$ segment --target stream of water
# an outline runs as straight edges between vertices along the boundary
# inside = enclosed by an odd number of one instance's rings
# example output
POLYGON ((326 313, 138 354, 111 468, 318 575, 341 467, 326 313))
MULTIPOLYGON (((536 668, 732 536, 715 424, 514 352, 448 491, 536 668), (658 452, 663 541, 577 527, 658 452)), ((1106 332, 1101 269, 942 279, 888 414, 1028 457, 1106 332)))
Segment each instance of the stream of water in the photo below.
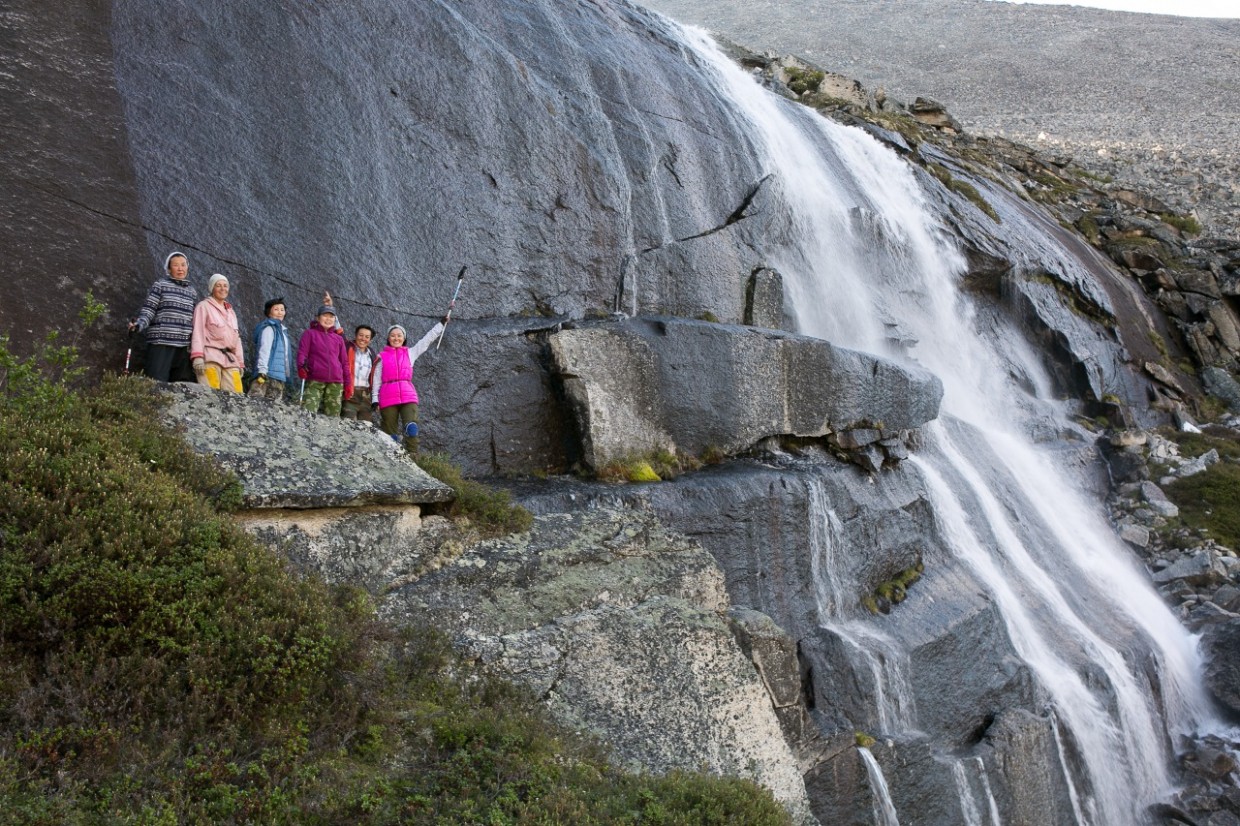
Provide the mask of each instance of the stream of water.
MULTIPOLYGON (((917 342, 907 355, 940 377, 945 389, 941 418, 926 429, 926 447, 912 459, 951 551, 997 605, 1013 645, 1052 702, 1054 719, 1067 731, 1081 767, 1064 760, 1078 820, 1084 824, 1138 823, 1145 807, 1171 789, 1168 734, 1193 730, 1209 718, 1194 641, 1169 612, 1090 498, 1032 437, 1037 421, 1058 420, 1070 426, 1056 402, 1038 393, 1049 385, 1017 333, 999 339, 979 332, 975 307, 958 286, 966 260, 941 228, 908 164, 860 129, 842 126, 775 97, 726 59, 703 33, 689 30, 685 40, 738 106, 788 209, 787 250, 772 265, 781 271, 801 331, 850 348, 903 358, 890 340, 893 327, 917 342), (1143 652, 1157 664, 1157 694, 1134 651, 1143 652), (1090 678, 1081 664, 1100 670, 1105 679, 1090 678)), ((896 696, 909 679, 898 644, 862 618, 844 619, 839 609, 843 599, 833 573, 831 504, 819 490, 816 511, 822 521, 814 560, 822 622, 856 647, 856 669, 872 674, 883 729, 892 733, 917 727, 912 701, 896 696)), ((1031 236, 1028 244, 1054 245, 1052 238, 1031 236)), ((992 796, 987 816, 1000 819, 992 796)))

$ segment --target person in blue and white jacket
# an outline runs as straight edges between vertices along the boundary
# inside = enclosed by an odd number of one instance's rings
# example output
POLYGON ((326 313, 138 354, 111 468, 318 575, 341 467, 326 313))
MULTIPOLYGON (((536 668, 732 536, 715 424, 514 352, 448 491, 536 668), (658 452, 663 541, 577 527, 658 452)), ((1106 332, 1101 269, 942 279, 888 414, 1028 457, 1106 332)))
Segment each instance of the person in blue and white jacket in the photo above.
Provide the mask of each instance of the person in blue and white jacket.
POLYGON ((148 345, 144 362, 144 372, 153 379, 164 382, 172 381, 189 382, 196 381, 189 353, 193 324, 193 313, 198 300, 197 291, 188 280, 188 259, 182 252, 173 252, 166 258, 165 265, 168 276, 153 283, 137 318, 129 323, 129 332, 145 332, 148 345))
POLYGON ((253 379, 247 394, 252 397, 282 400, 285 394, 285 386, 292 375, 293 353, 283 320, 286 314, 284 298, 275 298, 266 302, 264 309, 266 318, 255 328, 253 337, 256 356, 253 379))

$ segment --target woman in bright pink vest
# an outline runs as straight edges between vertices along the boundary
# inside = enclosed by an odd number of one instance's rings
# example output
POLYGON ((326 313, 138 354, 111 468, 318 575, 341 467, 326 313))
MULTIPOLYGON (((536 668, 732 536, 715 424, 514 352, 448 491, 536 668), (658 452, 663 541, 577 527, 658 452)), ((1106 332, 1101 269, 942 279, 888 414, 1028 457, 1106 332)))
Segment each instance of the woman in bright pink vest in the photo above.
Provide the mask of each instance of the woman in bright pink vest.
MULTIPOLYGON (((433 327, 412 347, 405 346, 407 336, 404 326, 392 325, 388 330, 387 345, 380 354, 372 375, 372 406, 379 408, 382 430, 390 435, 406 432, 409 424, 417 422, 418 395, 413 382, 413 364, 443 330, 447 321, 447 316, 433 327)), ((416 454, 418 446, 417 438, 406 436, 404 441, 407 449, 416 454)))

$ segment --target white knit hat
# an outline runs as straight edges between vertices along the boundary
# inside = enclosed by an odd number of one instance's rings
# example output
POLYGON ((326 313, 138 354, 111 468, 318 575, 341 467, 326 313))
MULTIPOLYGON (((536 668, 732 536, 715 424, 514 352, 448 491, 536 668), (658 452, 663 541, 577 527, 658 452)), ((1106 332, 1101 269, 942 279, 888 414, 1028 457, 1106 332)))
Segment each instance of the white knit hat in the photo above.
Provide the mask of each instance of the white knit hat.
POLYGON ((408 338, 406 330, 404 327, 398 324, 394 324, 388 328, 387 337, 390 338, 391 333, 395 330, 399 330, 402 334, 403 337, 407 340, 408 338))
POLYGON ((168 255, 165 261, 165 270, 169 270, 171 261, 175 257, 181 257, 186 259, 188 265, 188 260, 187 256, 183 253, 178 251, 174 251, 168 255))
POLYGON ((229 283, 227 277, 221 274, 217 273, 211 276, 208 282, 208 288, 207 293, 209 295, 213 294, 215 285, 221 281, 227 284, 229 283))

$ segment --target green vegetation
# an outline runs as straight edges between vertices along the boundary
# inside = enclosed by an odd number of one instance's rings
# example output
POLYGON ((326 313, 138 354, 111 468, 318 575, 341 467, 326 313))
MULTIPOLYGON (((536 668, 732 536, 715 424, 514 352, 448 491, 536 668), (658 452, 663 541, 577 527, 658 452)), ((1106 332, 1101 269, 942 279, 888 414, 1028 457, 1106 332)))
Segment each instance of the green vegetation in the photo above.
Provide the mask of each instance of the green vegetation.
POLYGON ((1163 336, 1154 329, 1150 328, 1147 334, 1149 339, 1160 355, 1160 362, 1165 366, 1170 366, 1170 353, 1167 343, 1163 336))
POLYGON ((715 323, 720 323, 720 319, 712 311, 706 310, 696 316, 697 320, 715 323))
POLYGON ((854 737, 855 745, 861 748, 870 748, 876 743, 876 739, 872 736, 862 731, 856 731, 854 737))
POLYGON ((700 459, 688 454, 680 454, 664 449, 647 454, 630 456, 612 460, 597 470, 595 477, 601 481, 614 482, 655 482, 673 479, 685 472, 700 469, 704 463, 716 463, 723 459, 723 452, 719 448, 708 447, 703 457, 713 457, 714 461, 707 458, 700 459))
POLYGON ((1159 217, 1161 221, 1175 228, 1183 234, 1196 236, 1201 233, 1202 227, 1196 218, 1190 215, 1180 215, 1173 213, 1162 213, 1159 217))
POLYGON ((443 452, 417 455, 416 463, 430 475, 453 488, 457 496, 445 514, 453 518, 467 518, 486 536, 499 536, 527 531, 532 524, 532 515, 524 508, 511 502, 509 491, 491 488, 480 482, 464 478, 459 468, 443 452))
POLYGON ((860 602, 871 614, 888 613, 891 607, 904 601, 907 596, 908 589, 919 580, 925 569, 922 561, 918 560, 916 564, 898 572, 891 578, 880 583, 871 594, 864 596, 860 602))
POLYGON ((1001 223, 1001 219, 995 210, 981 195, 975 187, 965 181, 954 178, 949 170, 938 164, 927 164, 926 169, 950 190, 963 196, 976 206, 996 223, 1001 223))
POLYGON ((191 450, 157 418, 160 401, 143 378, 107 378, 93 391, 76 390, 72 348, 50 340, 32 358, 18 359, 0 339, 0 633, 0 824, 190 823, 348 824, 780 824, 789 820, 770 795, 748 782, 681 772, 658 777, 628 775, 609 766, 602 750, 558 729, 519 690, 474 673, 434 631, 398 632, 378 622, 367 594, 296 575, 286 561, 242 532, 224 512, 239 500, 237 482, 191 450))
POLYGON ((822 82, 825 78, 825 73, 821 71, 804 69, 797 67, 788 67, 784 70, 788 77, 787 87, 799 96, 808 92, 817 92, 822 82))
POLYGON ((1093 246, 1099 246, 1102 237, 1100 228, 1097 223, 1096 214, 1091 212, 1082 215, 1076 222, 1076 227, 1093 246))
POLYGON ((1043 170, 1033 174, 1032 179, 1040 186, 1034 190, 1029 194, 1036 201, 1053 204, 1058 203, 1070 196, 1079 192, 1081 186, 1063 179, 1048 171, 1043 170))
POLYGON ((1168 498, 1180 508, 1179 524, 1209 536, 1219 543, 1234 549, 1240 549, 1240 440, 1209 435, 1176 432, 1170 435, 1179 445, 1183 456, 1195 457, 1214 449, 1218 451, 1220 461, 1199 474, 1174 481, 1164 489, 1168 498))

